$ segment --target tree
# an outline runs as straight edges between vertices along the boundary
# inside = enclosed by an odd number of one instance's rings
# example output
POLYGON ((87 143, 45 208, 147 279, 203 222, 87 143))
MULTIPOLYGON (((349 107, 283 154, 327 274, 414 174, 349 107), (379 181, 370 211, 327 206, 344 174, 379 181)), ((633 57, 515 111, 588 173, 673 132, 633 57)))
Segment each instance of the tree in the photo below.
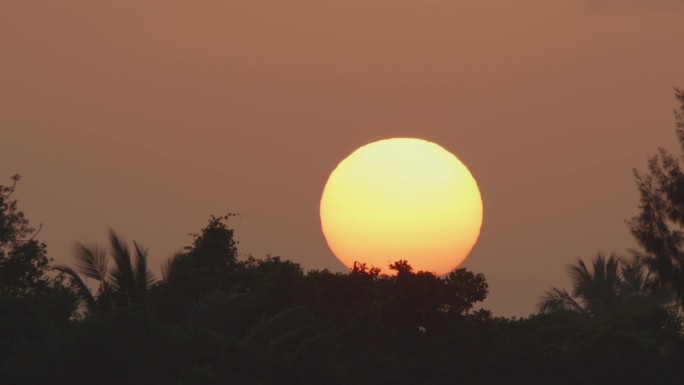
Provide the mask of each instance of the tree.
POLYGON ((223 270, 229 268, 234 267, 237 261, 237 243, 234 239, 233 229, 229 228, 224 221, 237 214, 230 213, 226 215, 217 217, 212 215, 207 226, 203 228, 200 234, 193 234, 194 238, 193 245, 187 248, 188 252, 193 256, 194 265, 206 267, 210 271, 223 270))
POLYGON ((541 313, 546 313, 558 310, 566 310, 578 313, 588 317, 601 317, 612 311, 637 307, 645 307, 652 306, 663 307, 667 305, 669 299, 649 290, 652 284, 651 278, 644 268, 642 261, 637 258, 630 261, 625 261, 612 254, 606 258, 604 254, 598 253, 592 261, 590 270, 582 259, 578 259, 577 264, 568 265, 568 272, 572 281, 573 288, 571 295, 566 289, 553 287, 546 291, 541 297, 538 307, 541 313))
POLYGON ((12 196, 21 177, 15 174, 12 178, 13 184, 9 186, 0 185, 0 291, 29 292, 43 290, 50 286, 51 279, 46 275, 50 270, 50 260, 46 254, 46 245, 37 241, 35 238, 37 231, 29 225, 29 222, 22 211, 17 208, 17 201, 12 196))
POLYGON ((446 287, 446 297, 447 311, 459 314, 467 314, 473 307, 475 303, 484 301, 488 293, 488 285, 483 274, 480 273, 476 274, 463 268, 459 268, 448 274, 444 279, 444 283, 446 287))
POLYGON ((88 246, 76 241, 74 248, 76 263, 76 270, 62 265, 57 268, 71 277, 79 289, 79 294, 86 304, 90 311, 106 311, 124 307, 140 307, 144 306, 147 291, 155 280, 147 265, 148 250, 136 242, 133 242, 134 246, 135 259, 131 260, 131 253, 125 242, 114 231, 110 231, 109 237, 110 243, 109 253, 104 249, 98 246, 88 246), (99 282, 99 286, 94 296, 76 271, 99 282), (114 267, 109 269, 109 258, 114 259, 114 267))
POLYGON ((199 234, 189 234, 194 237, 193 245, 185 247, 185 252, 176 254, 168 260, 163 269, 163 283, 172 286, 187 286, 182 289, 194 292, 193 297, 204 291, 218 289, 225 278, 222 274, 234 270, 238 264, 237 257, 237 242, 234 238, 234 231, 225 222, 228 218, 238 215, 230 213, 226 215, 218 217, 211 215, 207 226, 202 229, 199 234))
POLYGON ((234 231, 225 223, 229 218, 238 215, 230 213, 223 216, 210 216, 209 223, 197 234, 190 234, 194 238, 192 244, 184 248, 184 252, 178 253, 169 259, 162 269, 162 279, 152 292, 154 300, 154 310, 157 314, 178 324, 182 324, 187 321, 185 309, 190 306, 208 293, 216 291, 230 292, 241 271, 244 264, 238 263, 237 256, 237 242, 234 238, 234 231))
POLYGON ((564 289, 553 287, 542 296, 538 305, 540 312, 547 312, 560 309, 574 311, 589 316, 595 316, 603 314, 609 308, 615 307, 618 301, 619 291, 621 280, 618 273, 619 260, 613 253, 606 259, 604 255, 599 253, 592 262, 593 271, 589 270, 583 260, 578 259, 577 263, 568 266, 568 272, 572 280, 573 290, 571 295, 564 289))
MULTIPOLYGON (((628 221, 629 228, 643 250, 635 252, 645 263, 654 275, 654 290, 669 290, 674 293, 680 306, 684 307, 684 252, 682 248, 684 239, 684 174, 679 160, 661 148, 658 154, 648 160, 648 172, 642 174, 635 170, 634 172, 640 197, 639 214, 628 221)), ((680 105, 674 112, 676 124, 676 134, 684 157, 684 91, 675 88, 675 95, 680 105)))
POLYGON ((23 212, 18 209, 17 201, 13 196, 21 176, 15 175, 10 186, 0 185, 0 378, 5 378, 2 374, 4 368, 12 366, 12 360, 28 350, 35 344, 39 345, 66 325, 76 308, 76 297, 64 277, 53 273, 47 253, 46 245, 36 239, 37 231, 31 227, 23 212))

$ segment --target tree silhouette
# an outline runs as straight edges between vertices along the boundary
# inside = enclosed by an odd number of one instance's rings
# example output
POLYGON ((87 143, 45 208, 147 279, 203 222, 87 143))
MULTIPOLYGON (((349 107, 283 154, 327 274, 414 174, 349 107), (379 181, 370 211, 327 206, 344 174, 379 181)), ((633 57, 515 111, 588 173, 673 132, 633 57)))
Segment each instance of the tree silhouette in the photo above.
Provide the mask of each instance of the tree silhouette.
POLYGON ((35 236, 7 189, 0 186, 4 200, 0 212, 0 234, 16 234, 0 245, 4 254, 0 268, 23 266, 24 275, 0 282, 0 376, 3 384, 69 383, 74 384, 345 384, 550 384, 599 383, 604 385, 637 383, 680 384, 684 371, 684 343, 681 320, 666 306, 668 299, 651 288, 661 285, 658 274, 648 269, 644 258, 625 259, 599 254, 588 263, 579 260, 567 268, 573 283, 572 290, 552 288, 541 298, 540 313, 524 318, 493 317, 488 310, 472 310, 487 297, 489 288, 484 276, 461 268, 441 277, 426 271, 415 271, 407 261, 399 260, 389 266, 396 274, 382 274, 380 269, 356 262, 348 273, 313 270, 305 273, 298 263, 276 257, 238 258, 233 232, 224 222, 229 216, 211 217, 207 226, 195 235, 190 246, 166 263, 162 280, 154 282, 147 266, 147 250, 134 241, 132 248, 112 231, 107 246, 74 244, 74 268, 61 266, 65 283, 71 277, 94 316, 69 318, 77 298, 48 275, 44 245, 32 241, 35 236), (2 264, 19 254, 39 263, 22 265, 2 264), (15 254, 24 244, 36 244, 38 253, 15 254), (41 291, 45 288, 63 288, 64 297, 41 291), (87 289, 86 278, 98 284, 93 291, 87 289))
POLYGON ((98 246, 88 246, 76 241, 74 248, 74 252, 76 260, 76 270, 64 265, 55 267, 71 277, 78 288, 80 297, 84 300, 89 310, 93 312, 102 311, 106 312, 118 308, 134 307, 139 308, 144 306, 147 291, 155 280, 147 265, 148 250, 134 241, 134 261, 132 258, 130 249, 118 234, 111 230, 109 234, 110 247, 108 251, 98 246), (89 278, 96 280, 100 284, 94 295, 80 276, 78 272, 89 278), (114 266, 110 269, 109 264, 110 257, 114 262, 114 266))
POLYGON ((227 226, 225 221, 230 218, 238 214, 230 213, 226 215, 217 217, 213 215, 210 217, 209 224, 198 234, 192 234, 194 238, 193 245, 186 248, 191 255, 195 266, 202 266, 212 271, 228 269, 234 266, 237 261, 237 243, 234 239, 233 229, 227 226))
POLYGON ((49 288, 51 280, 46 275, 50 270, 50 260, 46 254, 46 245, 35 240, 36 230, 30 226, 28 221, 23 212, 18 209, 17 202, 12 196, 21 177, 15 174, 12 178, 13 183, 9 186, 0 185, 0 291, 29 292, 49 288))
POLYGON ((20 175, 14 175, 10 186, 0 185, 0 377, 4 383, 8 381, 3 374, 2 367, 12 367, 25 351, 34 344, 39 345, 55 333, 68 325, 70 317, 76 309, 77 300, 68 282, 63 275, 55 275, 50 265, 51 260, 47 255, 47 246, 36 239, 37 231, 31 227, 28 220, 19 208, 13 194, 20 179, 20 175))
POLYGON ((578 313, 588 317, 601 317, 611 311, 640 306, 667 306, 670 298, 648 290, 652 285, 652 281, 648 273, 644 271, 643 262, 636 258, 630 261, 625 261, 612 254, 607 257, 602 253, 598 253, 592 261, 591 270, 581 258, 574 264, 568 265, 568 272, 573 284, 572 294, 563 288, 552 287, 543 294, 537 306, 541 313, 546 313, 558 310, 566 310, 578 313))
MULTIPOLYGON (((680 306, 684 306, 684 253, 682 249, 684 238, 683 230, 684 222, 684 174, 679 160, 661 148, 658 154, 648 160, 648 172, 642 174, 635 170, 634 172, 640 197, 639 214, 627 222, 632 233, 643 249, 641 252, 636 252, 654 274, 656 289, 671 290, 676 296, 680 306)), ((676 132, 684 156, 684 91, 675 88, 675 94, 680 106, 675 110, 676 132)))
POLYGON ((600 316, 608 309, 616 306, 620 293, 621 279, 618 272, 619 260, 613 253, 607 258, 600 252, 592 261, 592 271, 589 270, 583 260, 578 259, 577 263, 568 266, 568 272, 571 278, 573 286, 572 296, 567 290, 554 287, 548 290, 542 297, 538 307, 541 312, 546 312, 561 309, 574 311, 590 316, 600 316))
POLYGON ((446 310, 459 314, 466 314, 473 308, 474 304, 484 301, 488 293, 488 285, 483 274, 476 274, 463 268, 452 271, 444 278, 444 282, 446 293, 446 310))
POLYGON ((237 242, 234 238, 234 231, 224 222, 237 214, 228 214, 224 216, 210 216, 209 223, 196 234, 189 234, 194 237, 192 244, 170 258, 166 262, 162 267, 162 279, 154 289, 152 294, 155 298, 154 310, 159 315, 179 324, 192 321, 187 317, 191 310, 187 310, 195 305, 199 301, 224 298, 228 292, 236 294, 234 286, 242 272, 237 270, 245 264, 238 263, 237 252, 237 242))

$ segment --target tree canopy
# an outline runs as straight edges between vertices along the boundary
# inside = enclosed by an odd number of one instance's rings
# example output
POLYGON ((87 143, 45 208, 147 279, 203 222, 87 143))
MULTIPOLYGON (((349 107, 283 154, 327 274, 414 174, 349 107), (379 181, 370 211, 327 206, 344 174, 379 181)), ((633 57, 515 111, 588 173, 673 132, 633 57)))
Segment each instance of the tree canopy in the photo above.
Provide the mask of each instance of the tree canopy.
MULTIPOLYGON (((369 266, 360 260, 346 273, 323 270, 304 271, 298 263, 275 256, 241 256, 230 220, 235 214, 209 217, 208 223, 188 241, 188 245, 163 265, 159 279, 150 274, 147 249, 138 242, 129 243, 111 230, 107 246, 74 244, 73 263, 54 267, 36 231, 18 207, 14 194, 20 177, 14 176, 10 185, 0 185, 0 382, 4 384, 101 384, 105 385, 300 384, 418 385, 475 384, 680 384, 684 375, 684 332, 673 298, 681 304, 684 297, 684 255, 682 249, 684 214, 684 176, 678 159, 664 151, 650 159, 648 173, 635 173, 640 194, 640 212, 628 225, 642 248, 626 258, 598 253, 590 262, 580 259, 567 267, 573 286, 569 289, 553 287, 541 296, 538 313, 522 318, 497 317, 483 305, 490 289, 484 275, 461 267, 443 276, 415 270, 407 260, 398 260, 387 266, 369 266)), ((678 90, 677 134, 684 153, 684 94, 678 90)))
POLYGON ((12 178, 12 184, 8 186, 0 185, 0 291, 14 291, 26 293, 44 289, 51 283, 46 274, 50 269, 50 260, 46 254, 46 245, 35 239, 36 230, 30 226, 28 221, 23 212, 18 209, 16 200, 13 196, 18 182, 22 178, 16 174, 12 178))
POLYGON ((680 306, 684 305, 684 237, 683 233, 684 219, 684 176, 680 160, 684 155, 684 91, 675 88, 675 95, 679 104, 674 113, 677 138, 682 152, 678 158, 662 149, 648 160, 648 171, 644 173, 634 170, 640 197, 639 214, 631 219, 628 223, 632 233, 643 250, 635 252, 644 260, 656 277, 654 290, 664 289, 673 291, 678 299, 680 306))

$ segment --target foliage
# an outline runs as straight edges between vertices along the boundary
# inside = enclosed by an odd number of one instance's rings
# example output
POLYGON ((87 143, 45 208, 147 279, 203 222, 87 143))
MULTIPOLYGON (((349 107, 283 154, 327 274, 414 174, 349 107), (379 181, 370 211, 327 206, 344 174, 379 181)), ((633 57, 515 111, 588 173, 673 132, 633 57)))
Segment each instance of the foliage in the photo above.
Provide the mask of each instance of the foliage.
POLYGON ((23 212, 18 209, 16 200, 12 196, 20 179, 20 175, 14 175, 12 179, 13 183, 9 186, 0 185, 0 292, 11 291, 17 293, 25 293, 44 290, 50 286, 50 279, 46 276, 50 269, 50 260, 46 255, 46 245, 37 241, 34 236, 38 233, 31 227, 23 212))
POLYGON ((0 371, 13 358, 35 348, 42 340, 66 327, 72 314, 76 308, 76 301, 69 283, 63 276, 53 274, 45 245, 36 239, 37 231, 31 227, 23 212, 18 209, 17 200, 12 196, 21 177, 14 175, 11 186, 0 185, 0 371))
MULTIPOLYGON (((634 170, 640 197, 639 214, 628 222, 630 230, 643 249, 635 253, 645 262, 655 277, 653 290, 670 290, 677 296, 680 306, 684 306, 684 250, 682 250, 684 238, 682 231, 684 223, 684 173, 679 160, 662 148, 659 153, 648 160, 648 172, 642 173, 634 170)), ((684 157, 684 91, 675 89, 675 95, 680 105, 675 111, 676 133, 684 157)))
MULTIPOLYGON (((654 229, 677 224, 663 207, 670 209, 676 206, 648 206, 649 216, 631 223, 649 247, 629 260, 598 254, 588 265, 580 259, 568 267, 573 289, 551 288, 542 296, 539 313, 522 319, 495 317, 480 305, 490 291, 485 276, 460 268, 444 276, 414 269, 403 259, 388 266, 393 275, 357 261, 347 274, 323 270, 304 272, 299 264, 275 256, 238 258, 237 242, 227 220, 235 214, 210 218, 205 228, 193 236, 192 243, 165 264, 162 279, 157 282, 148 270, 146 249, 134 241, 132 249, 115 233, 110 231, 108 247, 74 244, 75 267, 58 266, 61 275, 53 272, 44 245, 35 240, 35 234, 12 198, 18 176, 11 187, 0 186, 0 277, 7 278, 0 281, 0 374, 3 384, 65 383, 74 384, 373 384, 419 385, 458 384, 679 384, 683 375, 684 343, 681 318, 669 307, 678 272, 678 231, 654 233, 654 229), (89 310, 89 317, 72 317, 77 294, 89 310), (85 285, 88 278, 99 283, 93 292, 85 285)), ((676 172, 660 179, 679 178, 676 172)))
POLYGON ((114 231, 110 231, 109 237, 110 243, 109 252, 100 246, 89 246, 76 242, 74 246, 74 252, 76 260, 76 270, 64 265, 55 267, 69 276, 73 281, 78 289, 78 294, 91 312, 106 312, 116 308, 127 307, 144 307, 146 299, 146 293, 155 280, 147 265, 148 250, 134 241, 134 259, 132 259, 130 250, 124 241, 114 231), (85 276, 99 282, 99 286, 94 296, 80 276, 77 271, 85 276), (110 270, 109 263, 110 257, 114 262, 114 266, 110 270))
POLYGON ((207 225, 197 234, 190 234, 193 238, 193 244, 184 248, 185 252, 179 253, 170 258, 162 268, 162 281, 154 287, 151 293, 154 300, 154 312, 158 315, 178 324, 192 321, 187 317, 192 311, 188 309, 198 302, 208 292, 214 292, 216 298, 227 298, 225 294, 229 292, 235 294, 240 292, 233 285, 235 280, 244 273, 244 263, 238 263, 237 256, 237 242, 234 238, 234 230, 227 225, 225 221, 238 214, 228 214, 224 216, 211 216, 207 225), (178 308, 185 309, 179 312, 178 308))
MULTIPOLYGON (((8 384, 56 383, 85 384, 374 384, 562 384, 585 383, 618 384, 644 383, 649 376, 662 384, 676 384, 681 373, 678 363, 684 356, 680 321, 661 306, 628 306, 616 311, 604 311, 590 323, 580 312, 557 311, 519 319, 494 318, 486 309, 474 310, 489 292, 484 276, 460 268, 443 277, 413 269, 407 261, 397 261, 388 267, 397 274, 385 275, 380 269, 356 262, 348 274, 314 270, 305 273, 299 264, 276 257, 236 259, 223 267, 209 268, 207 259, 195 259, 194 246, 170 261, 162 280, 146 286, 144 306, 132 306, 135 289, 146 267, 132 259, 120 237, 111 234, 109 250, 77 244, 77 267, 85 276, 102 278, 93 299, 97 305, 113 304, 106 312, 48 329, 39 343, 34 340, 0 363, 0 377, 8 384)), ((605 303, 632 303, 633 298, 642 298, 649 279, 643 267, 600 256, 591 269, 582 263, 573 267, 574 277, 589 282, 574 288, 585 297, 598 296, 605 303)), ((577 299, 578 306, 593 314, 612 307, 577 299)), ((36 308, 49 309, 49 301, 35 302, 36 308)), ((140 246, 134 248, 134 254, 147 255, 140 246)))
POLYGON ((234 239, 233 234, 233 229, 229 228, 225 221, 238 214, 230 213, 224 216, 211 216, 208 225, 202 229, 201 234, 191 234, 194 238, 193 245, 186 248, 193 257, 194 264, 205 267, 211 271, 227 269, 235 265, 237 261, 237 243, 234 239))
POLYGON ((600 252, 593 258, 591 270, 580 258, 576 264, 568 265, 568 271, 573 285, 572 294, 565 289, 553 287, 543 294, 538 305, 540 312, 545 313, 561 310, 575 312, 587 317, 603 317, 610 313, 631 308, 649 306, 666 308, 669 301, 668 297, 657 294, 649 290, 652 281, 645 271, 645 267, 642 261, 636 258, 630 261, 625 261, 612 254, 607 257, 600 252))
POLYGON ((592 260, 593 271, 589 270, 584 262, 579 258, 576 264, 568 265, 568 271, 573 284, 572 296, 565 289, 551 288, 544 294, 538 306, 541 312, 546 312, 561 309, 575 311, 590 316, 600 316, 608 309, 617 305, 621 283, 621 279, 618 274, 619 259, 612 253, 607 259, 600 253, 592 260))

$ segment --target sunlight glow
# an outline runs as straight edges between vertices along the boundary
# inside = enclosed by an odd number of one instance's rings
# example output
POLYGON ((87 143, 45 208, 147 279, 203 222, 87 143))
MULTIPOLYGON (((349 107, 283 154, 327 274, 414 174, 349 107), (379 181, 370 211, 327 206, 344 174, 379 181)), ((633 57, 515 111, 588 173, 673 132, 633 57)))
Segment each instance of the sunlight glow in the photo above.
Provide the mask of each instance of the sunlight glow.
POLYGON ((480 193, 476 182, 467 168, 452 154, 437 144, 420 139, 396 138, 376 142, 360 147, 340 163, 331 174, 322 194, 320 209, 322 229, 329 246, 340 261, 350 268, 355 260, 387 270, 387 265, 400 259, 405 259, 416 269, 446 274, 464 261, 478 239, 482 222, 483 208, 480 193))

